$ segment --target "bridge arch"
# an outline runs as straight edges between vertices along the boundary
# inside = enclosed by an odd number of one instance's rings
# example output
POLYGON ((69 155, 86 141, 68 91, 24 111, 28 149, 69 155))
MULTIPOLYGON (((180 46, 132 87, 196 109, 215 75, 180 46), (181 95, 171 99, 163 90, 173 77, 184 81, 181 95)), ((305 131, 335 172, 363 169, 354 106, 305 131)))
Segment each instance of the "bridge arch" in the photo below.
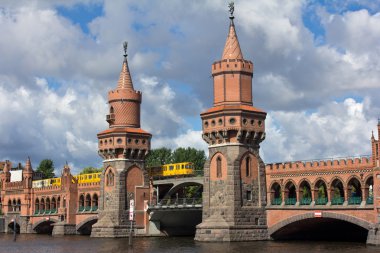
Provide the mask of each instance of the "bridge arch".
POLYGON ((175 193, 180 189, 187 186, 192 186, 196 185, 202 187, 203 187, 203 184, 196 182, 182 182, 184 183, 177 184, 172 187, 166 194, 163 199, 168 199, 175 193))
POLYGON ((310 212, 302 214, 293 216, 281 221, 267 229, 271 238, 276 238, 276 234, 289 225, 297 224, 295 223, 300 222, 304 222, 307 220, 314 220, 319 222, 324 219, 336 220, 345 222, 351 224, 356 225, 364 230, 369 231, 370 227, 371 227, 371 223, 357 217, 344 214, 329 212, 322 212, 322 218, 316 218, 314 212, 310 212))
MULTIPOLYGON (((14 222, 15 222, 13 219, 11 221, 10 219, 10 223, 9 221, 7 228, 8 226, 8 233, 13 233, 15 228, 14 222)), ((16 220, 16 232, 18 234, 20 234, 20 225, 16 220)))
POLYGON ((92 227, 98 220, 98 216, 91 216, 76 225, 76 231, 82 235, 90 235, 91 233, 92 227))
POLYGON ((50 226, 54 223, 58 222, 59 221, 53 218, 49 218, 45 217, 33 224, 32 229, 34 231, 37 233, 42 234, 51 234, 53 229, 53 226, 50 226))

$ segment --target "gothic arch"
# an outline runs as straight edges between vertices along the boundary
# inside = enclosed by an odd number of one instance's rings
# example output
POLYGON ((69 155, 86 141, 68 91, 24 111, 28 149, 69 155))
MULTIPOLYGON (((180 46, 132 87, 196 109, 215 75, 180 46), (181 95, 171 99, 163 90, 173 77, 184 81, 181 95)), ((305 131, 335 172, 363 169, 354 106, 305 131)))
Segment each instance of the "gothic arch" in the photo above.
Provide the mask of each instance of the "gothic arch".
POLYGON ((98 220, 98 216, 91 216, 76 225, 76 231, 81 234, 89 234, 88 227, 89 226, 91 226, 92 229, 92 227, 98 220))
POLYGON ((355 179, 361 184, 359 185, 363 185, 364 182, 356 175, 353 175, 349 176, 345 182, 343 183, 345 183, 345 187, 348 187, 349 186, 349 182, 354 179, 355 179))
POLYGON ((227 173, 228 161, 226 156, 221 152, 215 152, 210 160, 210 172, 209 170, 210 176, 210 180, 226 180, 227 178, 227 173))
MULTIPOLYGON (((311 212, 307 213, 293 216, 283 220, 268 228, 268 234, 271 236, 278 231, 286 226, 295 222, 313 218, 317 219, 321 219, 322 218, 315 218, 314 212, 311 212)), ((372 224, 362 219, 357 218, 357 217, 344 214, 329 212, 323 212, 322 215, 323 218, 330 218, 345 221, 359 226, 367 230, 369 230, 371 225, 372 224)))
POLYGON ((276 180, 275 180, 271 182, 268 189, 270 192, 270 188, 271 190, 274 184, 278 184, 280 187, 282 191, 284 186, 283 183, 282 185, 280 181, 276 180))
POLYGON ((45 223, 50 223, 50 224, 58 222, 58 220, 53 218, 49 218, 48 221, 45 216, 43 219, 42 217, 42 219, 38 221, 33 224, 32 229, 33 231, 37 231, 35 230, 38 229, 39 226, 44 224, 45 223))

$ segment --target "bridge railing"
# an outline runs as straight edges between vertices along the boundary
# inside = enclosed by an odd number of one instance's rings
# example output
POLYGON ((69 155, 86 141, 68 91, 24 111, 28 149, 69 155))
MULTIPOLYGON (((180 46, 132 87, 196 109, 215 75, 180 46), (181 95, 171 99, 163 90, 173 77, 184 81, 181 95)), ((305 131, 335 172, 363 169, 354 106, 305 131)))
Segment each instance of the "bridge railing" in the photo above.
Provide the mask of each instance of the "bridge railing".
POLYGON ((189 174, 169 175, 171 176, 155 175, 153 178, 153 180, 157 180, 174 179, 178 179, 190 177, 203 177, 204 173, 204 172, 203 168, 202 170, 193 170, 193 172, 189 174))
POLYGON ((153 202, 149 203, 149 207, 156 207, 171 206, 186 207, 190 206, 202 205, 202 198, 200 197, 196 198, 180 198, 164 199, 157 202, 153 202))

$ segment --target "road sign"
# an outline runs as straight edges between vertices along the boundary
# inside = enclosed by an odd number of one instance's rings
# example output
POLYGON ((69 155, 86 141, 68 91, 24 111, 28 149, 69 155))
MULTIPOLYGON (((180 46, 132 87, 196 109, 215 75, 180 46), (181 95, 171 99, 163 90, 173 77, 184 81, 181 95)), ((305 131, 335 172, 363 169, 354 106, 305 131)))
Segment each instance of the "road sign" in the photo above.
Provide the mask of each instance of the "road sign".
POLYGON ((129 216, 129 220, 132 221, 133 221, 134 217, 134 214, 135 204, 133 199, 131 199, 130 202, 129 216))
POLYGON ((322 216, 322 212, 320 211, 316 211, 318 212, 314 212, 314 217, 319 218, 323 217, 322 216))

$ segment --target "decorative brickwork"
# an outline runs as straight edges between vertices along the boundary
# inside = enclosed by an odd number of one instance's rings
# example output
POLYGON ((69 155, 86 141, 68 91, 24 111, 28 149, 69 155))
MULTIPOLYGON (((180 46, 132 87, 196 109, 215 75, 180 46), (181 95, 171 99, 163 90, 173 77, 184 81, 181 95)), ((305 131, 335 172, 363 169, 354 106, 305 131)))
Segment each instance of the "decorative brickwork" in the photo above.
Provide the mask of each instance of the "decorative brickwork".
POLYGON ((125 53, 122 69, 118 83, 117 88, 108 93, 109 106, 110 114, 106 116, 110 128, 98 134, 99 144, 99 155, 104 159, 103 163, 104 168, 101 179, 100 187, 99 210, 99 218, 97 223, 93 225, 91 235, 93 237, 126 237, 130 228, 129 213, 129 203, 132 198, 135 202, 136 213, 135 220, 135 227, 146 232, 146 223, 144 212, 144 202, 149 200, 149 184, 148 175, 145 169, 145 164, 144 159, 150 149, 150 143, 151 135, 140 128, 140 108, 142 93, 134 90, 128 66, 127 56, 125 53))
POLYGON ((266 196, 265 166, 259 155, 259 144, 265 137, 265 121, 266 113, 259 109, 252 107, 252 85, 253 65, 251 61, 244 61, 235 30, 232 16, 229 31, 221 61, 215 62, 212 66, 212 73, 214 80, 214 106, 201 114, 203 129, 203 138, 209 145, 209 156, 204 168, 203 208, 202 223, 197 226, 195 240, 204 241, 240 241, 267 240, 266 196))

